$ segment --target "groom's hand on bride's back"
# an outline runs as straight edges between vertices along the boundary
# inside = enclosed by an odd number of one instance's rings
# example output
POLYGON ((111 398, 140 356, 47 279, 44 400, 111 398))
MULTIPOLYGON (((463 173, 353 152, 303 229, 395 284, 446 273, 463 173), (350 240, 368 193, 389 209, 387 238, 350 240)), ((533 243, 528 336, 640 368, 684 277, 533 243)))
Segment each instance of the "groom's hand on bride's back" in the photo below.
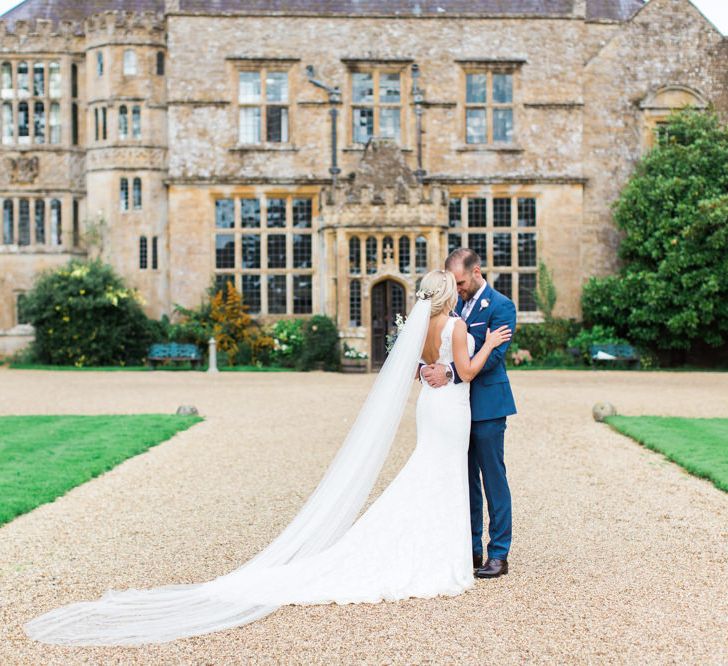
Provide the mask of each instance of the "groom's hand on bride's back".
POLYGON ((423 380, 433 388, 438 388, 448 384, 450 380, 446 374, 448 367, 441 364, 431 364, 423 366, 420 373, 423 380))

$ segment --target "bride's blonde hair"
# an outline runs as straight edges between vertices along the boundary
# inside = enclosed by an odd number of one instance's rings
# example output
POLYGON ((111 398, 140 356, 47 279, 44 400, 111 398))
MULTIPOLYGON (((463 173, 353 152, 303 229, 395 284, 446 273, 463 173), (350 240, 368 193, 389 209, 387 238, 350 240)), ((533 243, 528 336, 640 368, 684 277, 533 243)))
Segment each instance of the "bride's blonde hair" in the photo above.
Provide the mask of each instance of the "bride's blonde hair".
POLYGON ((417 293, 418 298, 431 300, 431 317, 438 315, 444 311, 449 313, 456 306, 458 297, 456 281, 452 272, 444 270, 435 270, 428 273, 422 278, 419 289, 417 293))

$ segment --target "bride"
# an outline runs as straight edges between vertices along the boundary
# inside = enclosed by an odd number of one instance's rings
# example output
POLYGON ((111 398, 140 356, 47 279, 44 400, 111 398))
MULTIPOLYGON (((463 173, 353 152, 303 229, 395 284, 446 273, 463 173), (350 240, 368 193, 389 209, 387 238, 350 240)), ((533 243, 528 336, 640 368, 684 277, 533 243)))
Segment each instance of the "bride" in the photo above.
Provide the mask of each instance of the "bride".
POLYGON ((24 625, 28 636, 44 643, 72 645, 133 645, 164 642, 246 624, 286 604, 367 603, 460 594, 473 585, 467 463, 470 422, 469 381, 478 373, 495 347, 510 339, 511 332, 506 326, 487 334, 484 346, 471 359, 474 343, 463 320, 449 315, 457 301, 456 281, 451 272, 436 270, 424 276, 416 302, 353 427, 316 490, 288 527, 260 554, 235 571, 203 584, 173 585, 144 590, 108 591, 99 601, 74 603, 43 614, 24 625), (396 433, 419 362, 453 364, 464 382, 433 389, 424 383, 416 405, 417 445, 406 465, 370 508, 356 520, 374 484, 396 433))

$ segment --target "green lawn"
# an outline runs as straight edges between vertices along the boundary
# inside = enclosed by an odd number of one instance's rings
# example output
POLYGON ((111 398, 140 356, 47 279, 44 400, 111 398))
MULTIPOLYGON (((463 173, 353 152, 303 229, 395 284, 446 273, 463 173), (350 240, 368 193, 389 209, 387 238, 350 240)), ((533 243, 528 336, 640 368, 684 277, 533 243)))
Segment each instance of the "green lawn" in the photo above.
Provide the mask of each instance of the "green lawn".
POLYGON ((151 414, 138 415, 68 416, 0 416, 0 525, 45 503, 50 502, 75 487, 111 469, 128 458, 143 452, 201 421, 201 417, 151 414))
POLYGON ((689 418, 645 416, 639 417, 615 416, 607 419, 608 424, 618 431, 634 439, 648 448, 659 452, 691 473, 699 477, 709 479, 719 489, 728 492, 728 419, 722 418, 697 419, 689 418))

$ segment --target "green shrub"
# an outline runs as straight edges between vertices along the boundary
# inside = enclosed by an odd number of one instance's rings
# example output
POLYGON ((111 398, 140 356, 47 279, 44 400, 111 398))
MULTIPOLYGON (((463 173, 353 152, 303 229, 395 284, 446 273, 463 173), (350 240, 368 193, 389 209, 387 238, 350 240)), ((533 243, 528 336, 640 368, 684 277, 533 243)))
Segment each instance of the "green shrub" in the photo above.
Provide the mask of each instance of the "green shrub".
POLYGON ((614 327, 618 336, 630 338, 638 347, 678 358, 688 350, 713 349, 715 353, 728 342, 728 130, 713 113, 685 111, 671 117, 663 141, 642 160, 622 192, 615 208, 615 222, 624 233, 619 252, 624 266, 617 276, 591 279, 584 287, 582 305, 585 322, 614 327))
POLYGON ((576 335, 568 341, 569 347, 577 349, 582 359, 589 364, 592 362, 590 351, 591 345, 606 344, 629 344, 628 341, 618 336, 614 328, 607 326, 596 325, 589 329, 583 329, 576 335))
POLYGON ((291 320, 279 320, 272 328, 270 332, 274 345, 270 354, 271 362, 282 367, 287 367, 291 368, 296 367, 299 358, 302 352, 304 342, 303 321, 299 319, 291 320))
POLYGON ((574 336, 579 329, 579 325, 575 321, 564 319, 551 319, 542 323, 536 324, 522 324, 518 326, 514 338, 514 342, 519 350, 528 350, 534 361, 541 362, 552 353, 567 350, 569 338, 574 336))
POLYGON ((340 360, 339 333, 334 322, 329 317, 322 315, 316 315, 303 323, 303 344, 297 367, 303 370, 309 370, 320 367, 328 371, 338 371, 340 367, 340 360))
POLYGON ((175 304, 175 312, 180 320, 170 327, 170 339, 179 342, 195 343, 206 355, 210 338, 215 337, 218 351, 218 366, 223 367, 238 365, 261 365, 269 362, 270 351, 273 347, 273 340, 262 331, 259 325, 248 312, 248 307, 244 302, 241 294, 230 283, 226 283, 225 287, 219 290, 212 288, 208 290, 209 300, 204 301, 196 308, 186 308, 175 304))
POLYGON ((56 365, 98 366, 138 364, 144 359, 154 334, 154 327, 143 312, 138 292, 128 288, 111 267, 97 260, 89 262, 74 260, 62 268, 41 274, 31 291, 27 293, 24 302, 24 313, 35 329, 35 340, 33 344, 33 354, 37 362, 56 365))

